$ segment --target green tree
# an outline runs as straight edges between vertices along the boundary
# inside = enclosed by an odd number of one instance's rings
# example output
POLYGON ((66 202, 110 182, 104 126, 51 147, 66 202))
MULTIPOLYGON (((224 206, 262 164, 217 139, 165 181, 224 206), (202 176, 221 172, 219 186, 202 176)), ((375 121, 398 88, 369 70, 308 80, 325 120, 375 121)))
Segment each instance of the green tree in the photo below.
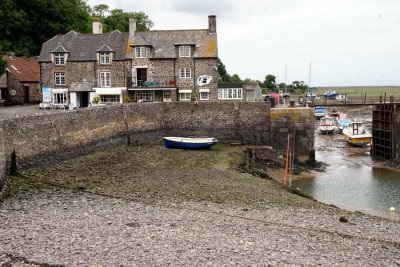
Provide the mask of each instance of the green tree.
POLYGON ((103 18, 108 14, 110 13, 109 8, 110 7, 106 4, 98 4, 100 5, 96 5, 91 8, 91 15, 95 17, 99 17, 103 18))
POLYGON ((17 56, 29 56, 38 54, 42 44, 55 35, 73 30, 85 33, 90 31, 91 20, 89 11, 90 9, 84 0, 0 0, 0 30, 1 34, 0 41, 0 51, 11 51, 15 52, 17 56))
POLYGON ((286 85, 286 84, 282 82, 282 83, 279 84, 279 88, 281 89, 285 89, 286 85))
POLYGON ((265 76, 265 79, 263 83, 262 84, 263 87, 266 88, 270 90, 276 88, 276 77, 273 75, 271 74, 269 74, 265 76))
POLYGON ((103 18, 105 32, 110 32, 117 29, 123 32, 129 31, 129 18, 135 18, 138 31, 147 31, 151 29, 154 25, 154 24, 150 19, 148 15, 141 11, 139 12, 125 12, 121 9, 112 9, 109 15, 103 18))
POLYGON ((231 77, 231 82, 242 82, 242 81, 239 76, 238 74, 233 74, 231 77))
POLYGON ((220 81, 225 82, 231 82, 231 76, 227 73, 226 68, 226 67, 222 62, 220 58, 217 58, 217 62, 219 75, 220 77, 220 81))
POLYGON ((305 83, 304 81, 293 81, 292 83, 292 87, 297 90, 299 90, 303 92, 307 92, 305 91, 309 88, 308 87, 305 83))
POLYGON ((0 53, 0 76, 5 73, 6 68, 7 66, 7 62, 3 60, 2 56, 1 55, 0 53))

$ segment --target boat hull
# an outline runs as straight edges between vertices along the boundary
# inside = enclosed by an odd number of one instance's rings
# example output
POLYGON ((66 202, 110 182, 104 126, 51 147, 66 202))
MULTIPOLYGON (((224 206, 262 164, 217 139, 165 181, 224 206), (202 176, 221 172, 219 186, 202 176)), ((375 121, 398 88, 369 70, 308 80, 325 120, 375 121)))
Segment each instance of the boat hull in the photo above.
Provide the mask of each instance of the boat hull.
POLYGON ((217 140, 214 138, 194 138, 172 137, 164 137, 163 139, 165 147, 171 149, 192 149, 194 150, 209 149, 217 143, 217 140))
POLYGON ((319 126, 319 131, 324 134, 330 134, 335 132, 336 131, 336 127, 334 126, 319 126))
POLYGON ((345 134, 343 134, 343 139, 344 139, 350 144, 355 145, 353 146, 358 146, 363 147, 368 145, 371 144, 372 140, 372 136, 358 137, 352 137, 345 134))

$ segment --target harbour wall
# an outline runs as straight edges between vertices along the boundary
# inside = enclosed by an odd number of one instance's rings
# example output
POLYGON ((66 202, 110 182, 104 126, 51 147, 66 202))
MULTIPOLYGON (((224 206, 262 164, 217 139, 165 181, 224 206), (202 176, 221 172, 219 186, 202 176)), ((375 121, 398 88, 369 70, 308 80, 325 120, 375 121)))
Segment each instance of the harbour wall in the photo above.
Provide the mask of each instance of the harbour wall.
POLYGON ((91 152, 99 147, 110 146, 129 142, 132 146, 138 144, 161 143, 162 136, 213 136, 223 143, 240 142, 244 144, 263 145, 272 146, 284 155, 286 145, 285 136, 296 128, 296 153, 298 161, 303 163, 314 160, 312 153, 314 148, 314 123, 312 109, 306 108, 271 109, 269 102, 211 102, 198 104, 174 102, 170 103, 136 103, 106 106, 53 113, 25 115, 0 120, 0 124, 4 130, 2 135, 0 131, 0 171, 5 162, 9 166, 11 153, 15 148, 18 166, 26 168, 42 165, 91 152), (2 142, 5 146, 1 149, 2 142))
POLYGON ((5 180, 6 168, 6 160, 4 144, 4 139, 3 130, 0 125, 0 190, 3 188, 5 180))

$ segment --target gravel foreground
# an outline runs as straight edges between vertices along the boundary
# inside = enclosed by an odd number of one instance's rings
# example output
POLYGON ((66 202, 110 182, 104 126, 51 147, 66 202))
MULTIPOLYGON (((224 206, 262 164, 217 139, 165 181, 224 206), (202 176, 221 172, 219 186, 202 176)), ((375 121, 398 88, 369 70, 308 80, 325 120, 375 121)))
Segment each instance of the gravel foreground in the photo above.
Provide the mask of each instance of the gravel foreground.
POLYGON ((273 181, 263 179, 235 170, 243 155, 241 148, 219 146, 210 151, 193 151, 167 150, 157 146, 148 148, 113 148, 44 168, 25 172, 22 177, 8 177, 13 193, 0 203, 0 266, 329 266, 400 266, 400 222, 343 210, 292 194, 273 181), (348 222, 340 222, 339 217, 344 217, 348 222))

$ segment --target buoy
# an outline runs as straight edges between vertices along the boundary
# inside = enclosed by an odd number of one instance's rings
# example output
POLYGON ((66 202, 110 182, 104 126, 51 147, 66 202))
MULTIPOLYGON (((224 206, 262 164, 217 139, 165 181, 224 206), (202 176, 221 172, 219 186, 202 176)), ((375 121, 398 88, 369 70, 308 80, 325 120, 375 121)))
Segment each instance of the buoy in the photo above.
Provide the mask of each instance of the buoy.
POLYGON ((389 210, 390 211, 395 211, 395 208, 394 207, 390 207, 389 210))

